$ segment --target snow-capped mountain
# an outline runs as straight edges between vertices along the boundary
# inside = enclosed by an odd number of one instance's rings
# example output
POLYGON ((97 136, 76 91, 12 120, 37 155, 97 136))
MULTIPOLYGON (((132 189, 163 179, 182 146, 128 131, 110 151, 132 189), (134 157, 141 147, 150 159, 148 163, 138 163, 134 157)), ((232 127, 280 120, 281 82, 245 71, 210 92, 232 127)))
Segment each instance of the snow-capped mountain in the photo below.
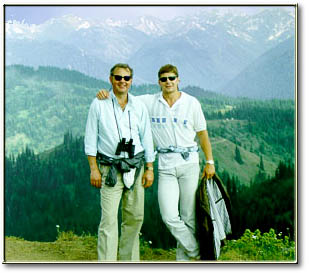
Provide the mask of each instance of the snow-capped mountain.
POLYGON ((167 21, 149 16, 144 16, 135 21, 107 19, 103 21, 85 19, 72 15, 67 15, 51 19, 40 25, 30 25, 23 22, 9 21, 5 23, 5 59, 6 65, 15 64, 21 64, 33 66, 50 65, 77 70, 99 78, 106 77, 111 66, 118 62, 129 62, 135 70, 135 83, 149 82, 156 83, 156 74, 159 67, 167 63, 174 63, 179 69, 182 86, 190 84, 214 90, 231 80, 254 60, 275 46, 295 35, 295 21, 294 14, 278 7, 262 11, 254 15, 250 15, 231 11, 223 12, 219 9, 212 11, 200 11, 196 15, 188 17, 180 17, 167 21))
POLYGON ((153 36, 161 36, 167 34, 168 34, 167 24, 163 22, 163 21, 159 19, 154 17, 151 17, 141 16, 138 21, 133 24, 132 23, 132 27, 148 35, 153 36))

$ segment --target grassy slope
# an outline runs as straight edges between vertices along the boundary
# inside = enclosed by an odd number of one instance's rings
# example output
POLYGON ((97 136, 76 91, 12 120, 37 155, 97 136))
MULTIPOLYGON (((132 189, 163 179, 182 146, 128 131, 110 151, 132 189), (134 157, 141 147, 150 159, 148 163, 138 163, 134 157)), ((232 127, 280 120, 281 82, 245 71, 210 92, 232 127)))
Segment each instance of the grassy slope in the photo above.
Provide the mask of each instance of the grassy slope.
MULTIPOLYGON (((12 237, 5 237, 5 261, 8 262, 97 262, 97 241, 95 236, 77 236, 69 232, 70 233, 62 233, 63 235, 59 237, 57 241, 53 242, 34 242, 26 241, 20 238, 12 237)), ((175 250, 152 249, 148 243, 142 243, 140 249, 141 257, 141 261, 148 262, 154 262, 175 261, 175 250)))
MULTIPOLYGON (((25 262, 40 263, 45 262, 49 263, 56 262, 66 262, 70 263, 74 262, 93 263, 97 262, 97 253, 96 249, 97 241, 96 237, 87 235, 77 236, 70 232, 62 232, 56 242, 31 242, 15 237, 5 237, 5 262, 10 263, 20 263, 25 262)), ((268 235, 257 239, 251 238, 253 233, 247 232, 249 237, 245 234, 238 240, 226 241, 227 245, 221 248, 221 254, 217 262, 264 262, 268 261, 277 262, 283 261, 291 263, 295 263, 295 247, 293 242, 286 244, 280 239, 270 237, 265 241, 268 235)), ((152 248, 148 242, 141 240, 140 253, 140 262, 150 263, 171 263, 176 261, 176 253, 175 249, 165 250, 152 248)), ((198 262, 207 262, 205 261, 195 261, 198 262)))
MULTIPOLYGON (((214 158, 219 162, 219 171, 222 171, 224 169, 228 171, 231 177, 237 176, 242 183, 248 185, 258 172, 259 170, 260 157, 253 153, 241 147, 239 147, 244 164, 239 164, 235 159, 235 149, 236 145, 230 141, 226 139, 220 138, 213 138, 211 139, 214 158)), ((263 159, 264 164, 265 172, 272 177, 275 173, 277 167, 277 163, 273 161, 270 157, 264 156, 263 159)))
MULTIPOLYGON (((273 177, 280 161, 285 159, 285 154, 282 154, 264 141, 262 135, 258 135, 250 134, 247 130, 247 121, 231 120, 227 121, 217 120, 212 120, 208 122, 210 130, 210 137, 211 135, 211 130, 221 127, 224 127, 225 137, 211 137, 211 141, 214 158, 215 158, 219 165, 219 171, 221 172, 224 170, 228 171, 230 177, 237 176, 241 184, 245 184, 248 185, 255 177, 259 171, 260 158, 258 154, 262 155, 266 177, 268 176, 273 177), (240 151, 242 159, 244 163, 240 165, 235 159, 235 154, 236 142, 239 143, 238 147, 240 151), (264 150, 263 154, 259 153, 259 148, 262 143, 264 146, 264 150)), ((202 153, 200 158, 203 158, 202 153)))

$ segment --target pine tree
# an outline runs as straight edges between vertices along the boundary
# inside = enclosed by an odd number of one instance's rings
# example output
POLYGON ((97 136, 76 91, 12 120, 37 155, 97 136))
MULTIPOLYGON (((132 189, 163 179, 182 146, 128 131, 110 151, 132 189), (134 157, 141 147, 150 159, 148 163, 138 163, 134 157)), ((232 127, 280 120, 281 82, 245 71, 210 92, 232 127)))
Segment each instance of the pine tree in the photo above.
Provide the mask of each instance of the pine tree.
POLYGON ((241 156, 240 151, 237 145, 236 144, 235 153, 235 159, 239 164, 243 164, 244 163, 241 156))
POLYGON ((261 155, 260 158, 259 168, 261 171, 265 171, 264 167, 263 158, 261 155))

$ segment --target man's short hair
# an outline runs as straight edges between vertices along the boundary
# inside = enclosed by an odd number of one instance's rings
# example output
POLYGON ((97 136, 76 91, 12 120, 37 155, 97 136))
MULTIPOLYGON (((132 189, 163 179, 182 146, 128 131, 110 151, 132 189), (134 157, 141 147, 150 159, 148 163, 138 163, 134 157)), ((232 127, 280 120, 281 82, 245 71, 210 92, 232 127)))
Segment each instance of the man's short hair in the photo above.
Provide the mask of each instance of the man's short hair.
POLYGON ((169 64, 165 64, 167 65, 162 66, 159 71, 158 73, 158 77, 159 79, 161 75, 165 73, 174 73, 178 78, 178 70, 176 66, 169 64))
POLYGON ((133 69, 127 64, 121 63, 117 63, 119 64, 115 64, 111 69, 110 72, 110 76, 112 76, 115 69, 117 68, 121 68, 128 69, 130 71, 130 75, 133 79, 133 69))

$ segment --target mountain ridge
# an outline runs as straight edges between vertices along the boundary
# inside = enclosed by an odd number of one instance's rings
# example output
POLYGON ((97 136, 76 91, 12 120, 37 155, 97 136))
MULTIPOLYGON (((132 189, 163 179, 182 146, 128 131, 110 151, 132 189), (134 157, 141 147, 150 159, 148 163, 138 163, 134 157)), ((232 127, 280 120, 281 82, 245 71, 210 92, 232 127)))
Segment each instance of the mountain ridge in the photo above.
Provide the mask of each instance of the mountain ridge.
POLYGON ((54 18, 40 25, 29 25, 22 22, 12 21, 5 22, 6 65, 21 64, 35 67, 48 65, 77 70, 88 75, 100 78, 106 78, 108 69, 115 63, 122 62, 131 62, 138 71, 135 83, 140 84, 158 82, 155 76, 159 67, 167 63, 173 63, 178 67, 183 86, 194 85, 209 90, 216 90, 221 86, 228 83, 253 61, 268 50, 294 35, 295 29, 295 19, 289 12, 279 8, 275 8, 271 11, 263 11, 253 15, 242 15, 237 13, 201 12, 191 17, 185 16, 165 21, 158 18, 147 16, 142 17, 136 22, 107 19, 99 22, 70 15, 54 18))
POLYGON ((294 52, 295 38, 291 37, 265 53, 249 65, 232 80, 223 87, 219 89, 222 94, 232 96, 249 97, 249 93, 253 97, 259 99, 270 99, 279 97, 283 99, 295 99, 295 71, 294 52))

